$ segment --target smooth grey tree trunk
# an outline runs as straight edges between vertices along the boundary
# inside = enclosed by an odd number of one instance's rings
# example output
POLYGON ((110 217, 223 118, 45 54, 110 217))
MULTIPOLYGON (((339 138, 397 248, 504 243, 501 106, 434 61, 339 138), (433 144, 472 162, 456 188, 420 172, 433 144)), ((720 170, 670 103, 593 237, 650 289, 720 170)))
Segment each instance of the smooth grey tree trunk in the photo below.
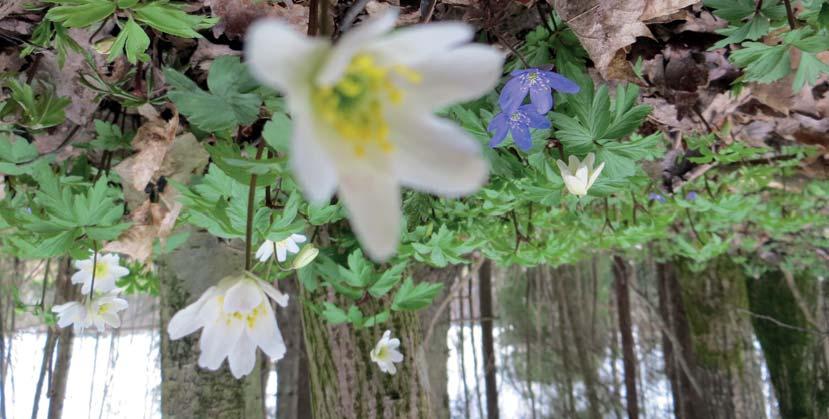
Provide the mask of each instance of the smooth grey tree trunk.
MULTIPOLYGON (((63 406, 65 398, 71 361, 74 332, 72 327, 66 327, 57 331, 57 345, 56 350, 57 354, 47 394, 49 400, 48 419, 60 419, 63 414, 63 406)), ((59 304, 76 299, 78 295, 77 288, 71 283, 70 278, 72 269, 70 258, 64 258, 58 267, 57 290, 55 304, 59 304)))
POLYGON ((161 329, 162 413, 165 418, 176 419, 204 418, 211 419, 256 419, 265 417, 262 388, 258 366, 245 379, 237 380, 231 374, 226 363, 217 371, 209 371, 197 367, 199 332, 172 342, 165 331, 170 318, 179 310, 196 300, 209 286, 214 285, 225 276, 239 272, 243 269, 244 256, 208 233, 194 231, 186 244, 169 255, 165 255, 159 262, 161 309, 161 329))

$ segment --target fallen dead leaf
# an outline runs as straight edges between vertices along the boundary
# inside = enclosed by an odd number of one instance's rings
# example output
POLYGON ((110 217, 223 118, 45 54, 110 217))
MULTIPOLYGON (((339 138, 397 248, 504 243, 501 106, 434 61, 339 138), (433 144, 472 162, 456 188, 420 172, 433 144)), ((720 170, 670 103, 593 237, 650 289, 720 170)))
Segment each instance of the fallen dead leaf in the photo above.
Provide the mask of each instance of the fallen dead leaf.
POLYGON ((129 215, 133 225, 116 240, 109 243, 104 247, 105 251, 120 253, 126 255, 132 259, 145 264, 150 262, 154 243, 157 238, 163 245, 175 226, 175 222, 183 206, 175 200, 176 193, 174 188, 168 188, 160 196, 161 202, 155 203, 147 200, 129 215))
POLYGON ((133 149, 139 151, 118 164, 114 169, 121 177, 124 184, 130 186, 132 190, 143 192, 147 184, 152 180, 161 166, 166 155, 173 143, 178 126, 178 114, 176 111, 171 119, 166 121, 159 117, 151 118, 138 129, 132 142, 133 149))
POLYGON ((229 38, 236 39, 243 37, 251 23, 259 18, 270 17, 281 18, 302 33, 306 33, 309 14, 309 7, 291 2, 287 5, 277 4, 266 1, 246 0, 207 0, 203 3, 211 9, 213 15, 221 17, 220 23, 213 27, 213 32, 217 37, 223 33, 229 38))
POLYGON ((696 4, 700 0, 604 0, 590 0, 586 1, 568 0, 555 0, 554 7, 576 34, 604 78, 637 81, 630 64, 626 59, 625 48, 635 42, 637 37, 653 37, 644 22, 673 14, 680 9, 689 5, 696 4))

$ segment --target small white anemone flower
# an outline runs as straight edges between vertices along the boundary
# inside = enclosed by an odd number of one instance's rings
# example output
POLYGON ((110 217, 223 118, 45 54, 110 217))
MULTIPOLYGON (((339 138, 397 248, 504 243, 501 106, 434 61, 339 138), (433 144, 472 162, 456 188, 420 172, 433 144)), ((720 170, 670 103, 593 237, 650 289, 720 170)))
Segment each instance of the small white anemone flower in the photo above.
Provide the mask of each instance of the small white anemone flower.
POLYGON ((280 241, 276 242, 267 239, 258 249, 255 254, 255 257, 261 262, 266 262, 275 252, 278 262, 284 262, 287 258, 287 253, 297 254, 300 250, 298 244, 303 243, 307 240, 306 236, 299 234, 291 234, 290 236, 280 241))
POLYGON ((561 159, 556 161, 559 168, 566 187, 570 193, 579 196, 585 196, 604 168, 604 162, 594 169, 595 155, 591 151, 582 162, 572 154, 569 158, 569 166, 565 164, 561 159))
POLYGON ((273 360, 281 359, 287 351, 268 297, 281 306, 287 306, 288 297, 263 280, 244 274, 224 278, 218 284, 207 289, 197 301, 176 313, 170 321, 167 330, 171 339, 175 340, 201 329, 199 366, 212 370, 220 368, 225 358, 228 358, 230 369, 235 378, 241 378, 252 371, 256 362, 256 348, 259 347, 273 360))
POLYGON ((127 301, 117 296, 119 290, 116 289, 108 293, 88 298, 86 302, 80 302, 74 301, 52 307, 52 311, 58 315, 58 326, 62 328, 71 325, 77 330, 81 331, 85 328, 94 325, 99 332, 103 332, 108 324, 111 328, 118 328, 121 324, 121 320, 118 313, 128 307, 127 301))
POLYGON ((395 364, 403 361, 404 357, 397 349, 400 345, 400 340, 396 338, 391 338, 391 330, 386 330, 383 335, 374 348, 370 353, 370 357, 373 362, 377 363, 382 371, 393 375, 397 372, 395 364))
POLYGON ((118 254, 107 254, 103 255, 98 253, 96 258, 93 252, 93 256, 85 260, 75 260, 74 265, 78 270, 71 278, 71 282, 75 284, 82 283, 83 285, 81 290, 82 294, 86 295, 90 293, 92 285, 93 273, 94 270, 94 290, 98 292, 105 293, 114 290, 118 279, 129 274, 129 270, 119 264, 120 260, 118 254))
POLYGON ((471 26, 458 22, 443 22, 411 26, 393 32, 398 11, 389 11, 348 31, 333 45, 329 39, 303 37, 285 23, 275 20, 262 20, 253 24, 247 34, 245 54, 251 72, 259 81, 283 93, 294 124, 290 153, 293 172, 306 197, 314 203, 327 202, 336 190, 347 210, 352 228, 369 256, 380 262, 394 254, 399 241, 401 225, 400 185, 445 197, 456 197, 476 192, 487 179, 488 167, 478 142, 459 126, 434 115, 434 111, 455 103, 476 99, 494 87, 502 74, 504 55, 492 46, 470 43, 475 32, 471 26))

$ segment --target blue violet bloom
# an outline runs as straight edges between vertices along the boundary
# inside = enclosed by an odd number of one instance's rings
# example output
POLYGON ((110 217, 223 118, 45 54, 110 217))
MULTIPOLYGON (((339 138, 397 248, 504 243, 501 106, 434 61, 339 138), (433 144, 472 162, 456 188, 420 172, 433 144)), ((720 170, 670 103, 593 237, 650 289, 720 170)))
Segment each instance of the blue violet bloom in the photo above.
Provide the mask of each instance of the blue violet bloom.
POLYGON ((690 191, 686 196, 686 200, 691 201, 692 201, 696 200, 698 196, 697 192, 693 191, 690 191))
POLYGON ((492 118, 487 128, 488 131, 494 134, 489 144, 492 148, 503 142, 506 137, 507 133, 511 133, 514 141, 519 148, 526 152, 532 147, 532 141, 530 128, 541 129, 547 129, 551 127, 550 121, 544 116, 535 112, 534 106, 528 104, 521 106, 510 113, 503 111, 492 118))
POLYGON ((505 111, 510 112, 520 107, 528 93, 537 114, 544 115, 553 108, 554 102, 551 89, 561 92, 573 94, 578 93, 580 89, 578 85, 569 79, 555 72, 533 68, 522 70, 516 70, 511 72, 512 79, 507 82, 501 92, 499 99, 499 105, 505 111))
POLYGON ((657 201, 661 203, 665 203, 666 202, 666 198, 660 194, 655 193, 651 193, 648 195, 648 199, 652 201, 657 201))

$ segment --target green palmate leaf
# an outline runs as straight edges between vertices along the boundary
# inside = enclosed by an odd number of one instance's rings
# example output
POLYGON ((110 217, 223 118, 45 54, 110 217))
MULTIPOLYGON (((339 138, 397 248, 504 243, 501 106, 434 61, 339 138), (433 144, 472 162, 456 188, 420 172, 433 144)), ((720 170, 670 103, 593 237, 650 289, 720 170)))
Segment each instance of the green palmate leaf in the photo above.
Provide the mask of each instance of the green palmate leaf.
MULTIPOLYGON (((704 5, 715 9, 714 14, 732 23, 737 23, 754 14, 758 3, 754 0, 705 0, 704 5)), ((779 19, 785 17, 785 6, 779 1, 767 1, 762 4, 760 13, 771 19, 779 19)))
POLYGON ((778 45, 772 46, 757 42, 745 42, 743 48, 732 53, 731 59, 736 65, 745 69, 743 79, 746 81, 754 81, 762 83, 770 83, 786 76, 790 70, 790 59, 789 48, 785 45, 778 45))
MULTIPOLYGON (((285 173, 286 169, 286 157, 282 157, 270 159, 261 159, 243 158, 241 149, 235 144, 230 144, 225 142, 221 142, 213 146, 205 146, 214 164, 221 168, 223 172, 238 182, 244 185, 248 185, 253 174, 257 175, 257 186, 265 186, 274 184, 277 178, 285 173)), ((254 147, 250 147, 246 150, 248 155, 255 155, 256 152, 254 147)))
POLYGON ((134 133, 131 132, 126 134, 122 133, 121 129, 117 125, 95 119, 94 123, 97 135, 95 139, 87 143, 75 145, 78 147, 87 147, 99 150, 106 150, 110 151, 123 150, 129 150, 132 148, 131 143, 134 133))
POLYGON ((801 55, 801 59, 793 81, 793 87, 794 91, 799 91, 805 85, 814 85, 820 75, 829 73, 829 65, 825 64, 812 53, 803 52, 801 55))
POLYGON ((51 3, 55 3, 60 4, 49 9, 46 16, 50 20, 61 23, 67 27, 86 27, 105 19, 115 12, 116 6, 114 2, 107 0, 46 0, 51 3))
POLYGON ((174 4, 163 1, 157 1, 133 8, 136 19, 162 32, 176 36, 186 38, 198 38, 202 36, 196 31, 208 28, 215 24, 216 20, 200 16, 190 15, 183 11, 179 5, 174 4))
POLYGON ((209 92, 201 89, 184 75, 170 68, 165 69, 165 78, 174 89, 167 94, 183 115, 187 116, 189 121, 200 129, 210 132, 233 131, 240 125, 252 124, 258 117, 261 100, 259 96, 250 92, 257 87, 238 57, 223 56, 216 59, 211 67, 208 78, 209 92))
POLYGON ((146 61, 150 58, 145 52, 150 44, 150 39, 141 27, 131 18, 130 18, 124 26, 111 47, 108 59, 111 61, 125 53, 129 62, 134 64, 138 61, 146 61))
POLYGON ((323 302, 323 306, 324 308, 321 314, 329 323, 334 324, 341 324, 349 322, 349 317, 347 313, 343 310, 332 303, 328 302, 323 302))
POLYGON ((392 310, 397 311, 410 310, 417 310, 428 306, 443 287, 443 284, 437 283, 419 283, 416 286, 410 277, 405 280, 400 288, 395 294, 392 305, 392 310))
POLYGON ((271 120, 266 123, 263 129, 262 135, 268 145, 278 152, 283 153, 289 153, 290 141, 293 129, 292 121, 283 113, 274 113, 271 120))
POLYGON ((29 144, 25 139, 17 136, 5 133, 0 133, 0 173, 14 176, 28 173, 32 167, 31 163, 38 157, 38 150, 33 144, 29 144))
POLYGON ((757 14, 752 17, 747 23, 737 27, 731 26, 725 29, 718 30, 717 33, 728 36, 713 45, 710 49, 723 48, 731 44, 736 44, 748 40, 757 40, 768 33, 770 25, 769 19, 763 15, 757 14))
POLYGON ((387 270, 369 287, 368 292, 376 298, 380 298, 386 294, 399 283, 402 278, 402 274, 407 265, 406 261, 393 266, 387 270))
POLYGON ((10 78, 6 80, 6 86, 11 90, 11 98, 4 105, 0 102, 0 118, 12 114, 19 114, 17 123, 33 130, 38 130, 62 124, 66 118, 64 110, 70 103, 69 99, 57 96, 55 92, 42 84, 41 93, 36 93, 32 85, 26 84, 10 78))

